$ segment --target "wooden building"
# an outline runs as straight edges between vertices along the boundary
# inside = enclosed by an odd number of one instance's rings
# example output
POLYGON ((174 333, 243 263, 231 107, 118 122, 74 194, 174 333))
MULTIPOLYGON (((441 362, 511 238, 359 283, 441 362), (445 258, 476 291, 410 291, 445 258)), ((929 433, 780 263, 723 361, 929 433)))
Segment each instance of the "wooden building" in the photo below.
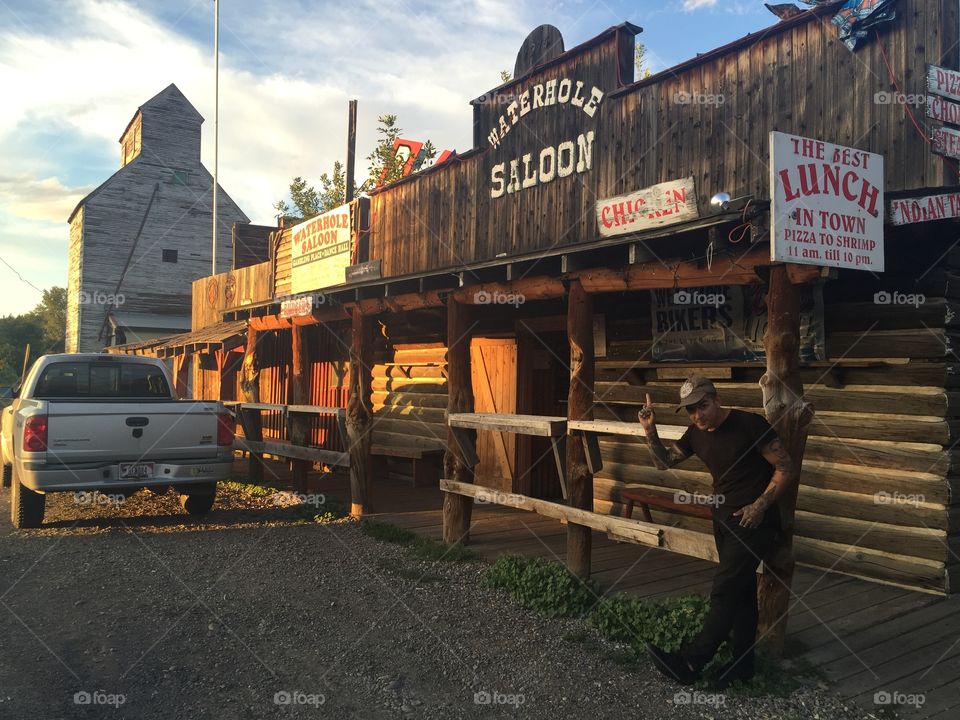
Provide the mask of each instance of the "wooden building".
MULTIPOLYGON (((70 352, 99 350, 108 345, 139 342, 191 329, 191 282, 210 273, 212 249, 212 177, 200 161, 202 117, 173 83, 138 108, 120 138, 120 169, 81 201, 70 216, 66 350, 70 352)), ((221 188, 218 195, 218 267, 231 267, 231 230, 235 223, 249 223, 249 219, 221 188)))
MULTIPOLYGON (((820 6, 638 82, 632 82, 636 26, 625 23, 565 52, 554 28, 538 28, 521 50, 513 79, 474 101, 474 148, 454 159, 386 187, 350 204, 351 268, 367 278, 305 287, 301 225, 275 233, 267 262, 242 269, 232 285, 249 288, 244 302, 225 303, 204 289, 227 278, 209 278, 194 285, 195 328, 242 321, 249 324, 243 363, 202 360, 200 392, 265 403, 344 406, 356 512, 376 504, 376 482, 384 471, 429 478, 431 453, 444 453, 445 539, 466 542, 474 497, 567 518, 572 570, 590 573, 589 528, 700 557, 715 557, 708 521, 679 507, 678 497, 710 492, 710 477, 695 459, 668 473, 654 470, 635 416, 649 392, 665 439, 678 437, 686 423, 670 409, 683 378, 695 370, 713 378, 726 405, 767 413, 803 463, 798 496, 785 502, 797 562, 926 591, 946 593, 957 589, 958 365, 953 346, 957 315, 955 224, 942 216, 913 212, 935 194, 956 197, 957 167, 929 144, 928 119, 889 96, 926 96, 928 66, 958 69, 957 7, 935 0, 901 0, 896 19, 853 53, 839 41, 829 19, 837 5, 820 6), (770 148, 778 137, 809 139, 810 161, 801 172, 809 202, 792 216, 827 224, 843 218, 818 213, 838 196, 861 206, 863 222, 879 227, 854 242, 855 230, 819 239, 796 263, 771 260, 771 236, 782 227, 770 148), (674 501, 649 505, 645 520, 622 518, 625 488, 674 501), (850 166, 883 161, 882 181, 876 189, 850 166), (816 159, 825 143, 855 154, 816 159)), ((342 436, 315 427, 309 444, 341 449, 342 436)))

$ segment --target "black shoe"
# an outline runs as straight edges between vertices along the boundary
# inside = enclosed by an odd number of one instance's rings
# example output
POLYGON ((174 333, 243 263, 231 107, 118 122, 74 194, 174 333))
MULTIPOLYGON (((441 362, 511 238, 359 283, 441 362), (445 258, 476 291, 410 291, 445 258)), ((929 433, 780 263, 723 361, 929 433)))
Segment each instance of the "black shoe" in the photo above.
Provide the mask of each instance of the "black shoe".
POLYGON ((646 648, 657 670, 666 677, 683 685, 689 685, 695 683, 700 677, 700 673, 691 669, 684 658, 680 654, 666 651, 647 641, 646 648))
POLYGON ((716 677, 710 684, 712 689, 725 690, 734 682, 748 682, 753 679, 755 674, 753 664, 744 662, 736 663, 732 661, 723 665, 717 670, 716 677))

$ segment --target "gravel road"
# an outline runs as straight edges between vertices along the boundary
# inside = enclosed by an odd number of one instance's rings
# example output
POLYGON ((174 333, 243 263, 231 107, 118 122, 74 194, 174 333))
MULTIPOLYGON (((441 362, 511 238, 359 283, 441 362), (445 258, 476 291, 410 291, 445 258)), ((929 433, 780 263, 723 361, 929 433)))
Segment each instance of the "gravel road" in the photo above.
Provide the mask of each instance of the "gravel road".
POLYGON ((121 505, 77 504, 71 494, 51 497, 44 529, 14 532, 9 522, 9 490, 0 493, 0 718, 226 718, 438 718, 520 717, 550 719, 568 717, 605 718, 819 718, 837 720, 872 716, 844 707, 825 690, 807 686, 787 699, 688 694, 654 676, 648 663, 624 665, 615 646, 601 640, 580 621, 551 621, 530 615, 505 595, 482 586, 483 563, 428 563, 413 559, 405 548, 370 539, 351 521, 324 525, 302 524, 295 507, 279 507, 273 498, 252 498, 236 490, 221 491, 214 513, 199 521, 182 514, 173 495, 156 497, 142 491, 121 505))

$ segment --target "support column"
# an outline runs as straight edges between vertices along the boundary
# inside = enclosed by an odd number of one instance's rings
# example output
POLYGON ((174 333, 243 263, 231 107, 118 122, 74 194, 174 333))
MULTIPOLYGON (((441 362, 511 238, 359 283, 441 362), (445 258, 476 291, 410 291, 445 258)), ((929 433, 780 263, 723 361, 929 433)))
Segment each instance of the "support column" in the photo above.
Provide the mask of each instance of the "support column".
POLYGON ((372 475, 371 462, 371 426, 372 414, 370 408, 372 377, 372 324, 370 318, 363 315, 357 306, 351 310, 352 317, 348 396, 346 423, 348 449, 350 460, 350 473, 352 504, 351 513, 356 518, 372 511, 372 501, 370 479, 372 475))
POLYGON ((184 353, 173 357, 173 371, 175 386, 175 393, 178 399, 187 399, 191 356, 184 353))
MULTIPOLYGON (((472 413, 474 409, 470 361, 470 347, 472 326, 469 308, 449 296, 447 300, 447 367, 448 413, 472 413)), ((453 493, 444 493, 443 508, 443 540, 445 544, 468 543, 473 503, 473 498, 453 493)), ((444 458, 444 477, 458 482, 473 483, 474 477, 473 470, 465 460, 465 455, 461 443, 472 446, 473 456, 476 450, 476 431, 460 429, 455 437, 453 429, 448 429, 447 449, 444 458)))
MULTIPOLYGON (((259 366, 256 355, 256 348, 258 333, 248 326, 247 341, 241 371, 241 387, 242 403, 259 403, 260 399, 259 382, 259 366)), ((261 413, 257 411, 244 411, 241 420, 246 439, 252 441, 262 441, 262 432, 261 413)), ((262 454, 250 452, 249 477, 253 483, 263 482, 264 470, 262 454)))
MULTIPOLYGON (((795 474, 799 475, 806 443, 808 427, 813 415, 811 407, 803 401, 803 389, 799 371, 800 305, 799 290, 789 279, 786 265, 771 266, 767 301, 767 325, 764 341, 768 369, 760 381, 766 417, 775 430, 792 461, 795 474)), ((793 528, 799 482, 794 482, 788 492, 780 498, 778 505, 784 530, 779 541, 764 560, 765 571, 759 582, 758 592, 759 618, 758 633, 774 656, 782 656, 795 562, 793 552, 793 528)))
MULTIPOLYGON (((570 382, 568 398, 568 420, 593 420, 595 364, 593 326, 593 297, 584 290, 580 281, 576 279, 571 281, 569 289, 567 325, 570 348, 570 382)), ((593 511, 593 477, 588 468, 583 435, 568 433, 566 440, 566 460, 569 503, 571 507, 593 511)), ((592 528, 570 522, 567 526, 567 564, 570 571, 579 577, 589 578, 591 569, 592 528)))
MULTIPOLYGON (((310 390, 310 376, 309 343, 305 342, 306 327, 294 324, 291 329, 291 340, 292 348, 289 404, 298 405, 311 405, 310 390)), ((289 441, 299 446, 310 446, 311 416, 301 413, 288 413, 289 441)), ((292 470, 292 479, 295 490, 302 493, 307 492, 308 475, 313 465, 311 461, 294 458, 291 462, 292 470)))

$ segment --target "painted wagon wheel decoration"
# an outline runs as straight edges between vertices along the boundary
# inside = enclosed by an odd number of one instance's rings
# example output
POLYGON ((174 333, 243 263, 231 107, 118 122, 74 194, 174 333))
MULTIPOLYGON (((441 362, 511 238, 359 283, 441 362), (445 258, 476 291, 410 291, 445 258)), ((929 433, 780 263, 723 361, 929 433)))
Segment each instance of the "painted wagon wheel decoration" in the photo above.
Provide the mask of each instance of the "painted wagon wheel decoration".
POLYGON ((216 277, 210 277, 207 282, 206 290, 207 300, 210 307, 216 307, 219 293, 218 281, 216 277))

